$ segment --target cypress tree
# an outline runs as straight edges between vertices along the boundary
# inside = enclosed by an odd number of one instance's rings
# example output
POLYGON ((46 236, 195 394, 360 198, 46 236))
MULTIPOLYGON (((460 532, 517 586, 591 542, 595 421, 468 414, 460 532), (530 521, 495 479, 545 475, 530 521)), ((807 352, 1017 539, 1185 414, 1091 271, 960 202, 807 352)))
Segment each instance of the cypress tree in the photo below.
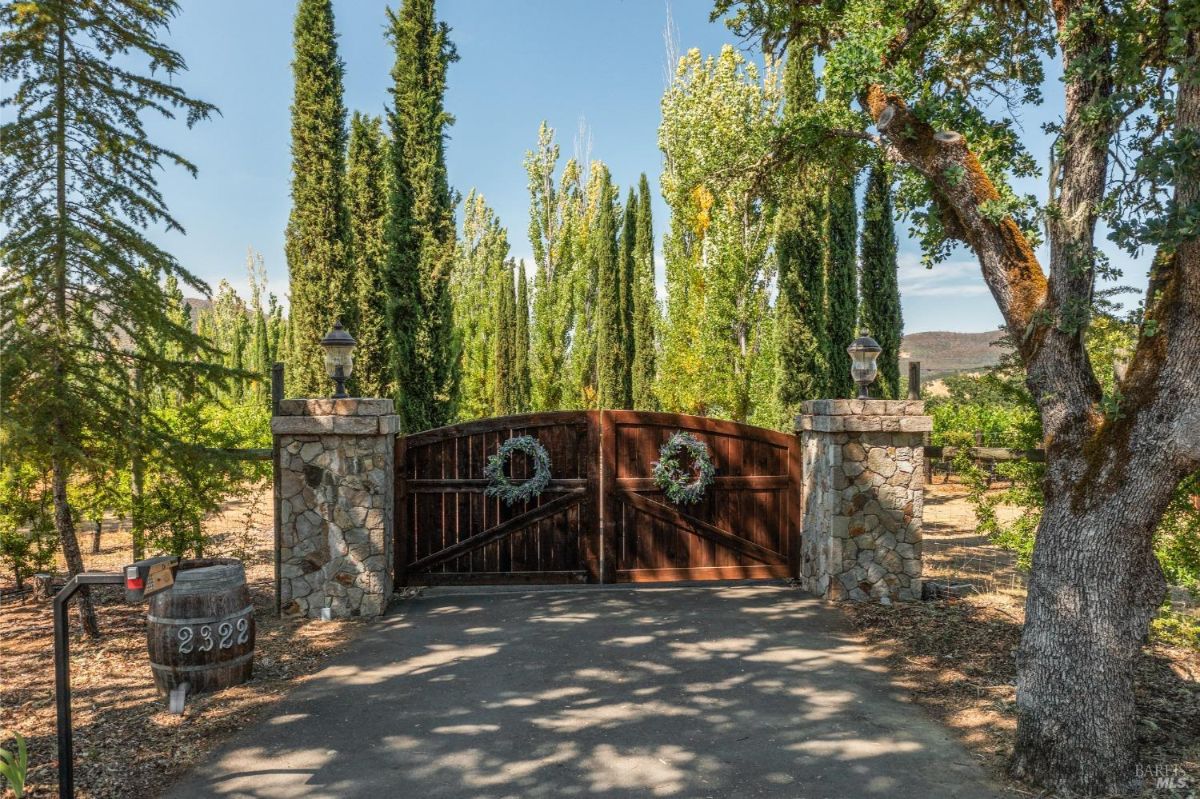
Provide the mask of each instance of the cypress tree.
POLYGON ((343 63, 338 55, 332 0, 300 0, 294 23, 294 96, 291 108, 292 165, 291 210, 285 236, 285 252, 289 270, 293 350, 289 352, 286 375, 289 392, 294 396, 326 396, 330 388, 319 341, 339 318, 352 331, 356 326, 352 270, 347 255, 348 222, 344 195, 346 136, 346 114, 343 102, 343 63))
POLYGON ((633 408, 644 410, 656 410, 658 406, 653 390, 656 365, 656 338, 658 322, 658 308, 655 281, 654 248, 650 189, 646 174, 642 172, 639 182, 635 228, 633 294, 633 357, 631 367, 631 403, 633 408))
POLYGON ((879 367, 878 386, 881 398, 899 399, 900 378, 899 355, 903 325, 897 276, 897 246, 891 197, 891 180, 887 165, 880 159, 871 166, 864 203, 861 247, 862 267, 861 276, 862 326, 869 331, 882 348, 878 361, 879 367))
POLYGON ((493 342, 494 348, 493 371, 495 404, 494 411, 496 415, 507 415, 517 412, 519 400, 516 379, 517 373, 516 354, 517 342, 515 297, 514 292, 514 264, 510 259, 504 265, 497 278, 496 299, 494 310, 495 317, 493 342))
POLYGON ((635 355, 635 291, 637 211, 638 201, 633 189, 629 189, 625 206, 620 243, 619 267, 621 319, 620 328, 622 357, 621 368, 622 391, 620 408, 632 408, 632 372, 635 355))
MULTIPOLYGON (((68 489, 89 475, 105 475, 104 459, 112 453, 178 449, 179 437, 160 414, 143 410, 134 372, 156 389, 184 388, 195 376, 228 377, 224 368, 207 365, 220 355, 178 321, 164 282, 172 276, 207 296, 208 287, 144 234, 151 225, 182 232, 158 190, 159 169, 171 165, 196 174, 193 163, 148 139, 145 114, 182 115, 190 125, 211 115, 215 106, 189 98, 175 79, 187 68, 182 56, 159 41, 178 9, 170 2, 110 4, 51 2, 4 4, 0 9, 3 44, 0 57, 3 156, 0 160, 0 245, 4 266, 0 305, 4 334, 0 340, 0 440, 4 440, 6 465, 23 460, 47 476, 45 489, 69 574, 84 570, 68 489), (157 71, 141 75, 137 66, 148 60, 157 71)), ((92 602, 85 590, 78 608, 86 634, 99 635, 92 602)), ((196 392, 206 397, 206 382, 196 392)))
MULTIPOLYGON (((776 236, 777 280, 778 288, 775 325, 779 351, 776 383, 781 421, 787 423, 798 413, 801 401, 826 397, 829 391, 829 345, 825 301, 826 293, 823 179, 815 174, 795 174, 782 200, 776 236)), ((785 123, 792 122, 816 103, 816 83, 813 72, 812 51, 794 44, 789 47, 783 78, 785 123)))
POLYGON ((388 37, 395 51, 392 94, 393 104, 390 114, 392 180, 386 236, 386 285, 390 308, 397 410, 403 430, 409 432, 445 424, 451 412, 456 372, 452 341, 453 323, 449 283, 455 238, 453 211, 456 200, 447 178, 444 148, 447 128, 454 120, 443 108, 447 68, 457 57, 446 23, 436 22, 434 0, 404 0, 398 12, 388 11, 388 37))
POLYGON ((388 144, 380 118, 355 112, 351 119, 347 166, 346 188, 349 220, 350 257, 354 275, 357 324, 352 332, 357 341, 353 379, 358 395, 369 397, 388 397, 392 395, 393 381, 388 299, 384 278, 384 269, 386 256, 385 229, 388 195, 388 144))
POLYGON ((530 308, 528 292, 528 280, 525 274, 525 262, 520 260, 517 267, 517 283, 515 331, 515 371, 517 406, 518 413, 530 410, 531 389, 530 368, 530 308))
POLYGON ((599 408, 622 408, 625 403, 624 343, 622 337, 624 311, 621 301, 621 279, 622 269, 618 255, 614 213, 615 191, 608 173, 604 170, 599 188, 598 208, 594 223, 588 232, 590 271, 596 278, 596 380, 597 400, 599 408))
POLYGON ((828 392, 833 399, 853 396, 854 384, 850 372, 850 358, 846 350, 857 336, 857 270, 856 257, 857 215, 853 176, 835 176, 827 194, 826 223, 828 250, 826 256, 827 324, 829 351, 828 392))

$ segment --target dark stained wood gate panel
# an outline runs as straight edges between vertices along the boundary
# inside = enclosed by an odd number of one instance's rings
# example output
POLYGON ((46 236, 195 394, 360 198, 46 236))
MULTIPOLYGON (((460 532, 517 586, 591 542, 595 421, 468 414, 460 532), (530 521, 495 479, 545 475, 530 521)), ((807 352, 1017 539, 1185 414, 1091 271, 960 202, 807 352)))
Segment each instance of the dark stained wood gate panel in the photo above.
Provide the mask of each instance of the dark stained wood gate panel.
MULTIPOLYGON (((433 583, 578 582, 599 581, 597 422, 593 411, 530 414, 488 419, 431 430, 398 439, 396 465, 396 585, 433 583), (548 451, 554 468, 551 483, 537 499, 510 507, 483 493, 488 483, 483 471, 488 459, 507 438, 528 434, 537 438, 548 451)), ((532 475, 532 463, 519 452, 509 461, 510 475, 518 480, 532 475)))
POLYGON ((801 512, 799 440, 795 436, 726 421, 694 416, 628 411, 604 411, 602 422, 602 493, 605 504, 603 536, 606 578, 621 582, 782 577, 797 576, 801 512), (675 430, 689 431, 708 446, 717 470, 714 482, 700 502, 692 505, 674 505, 652 482, 652 469, 662 445, 675 430))
MULTIPOLYGON (((626 411, 564 411, 487 419, 414 434, 397 440, 395 544, 396 585, 515 582, 599 582, 788 577, 797 575, 801 514, 799 442, 795 436, 720 420, 683 415, 626 411), (553 480, 539 498, 510 508, 483 493, 489 483, 482 473, 488 459, 507 438, 527 434, 536 437, 550 452, 553 480), (698 504, 677 506, 667 501, 652 480, 652 466, 662 445, 676 429, 691 432, 708 445, 717 469, 715 481, 698 504)), ((532 464, 520 453, 510 461, 510 476, 518 480, 532 475, 532 464)))

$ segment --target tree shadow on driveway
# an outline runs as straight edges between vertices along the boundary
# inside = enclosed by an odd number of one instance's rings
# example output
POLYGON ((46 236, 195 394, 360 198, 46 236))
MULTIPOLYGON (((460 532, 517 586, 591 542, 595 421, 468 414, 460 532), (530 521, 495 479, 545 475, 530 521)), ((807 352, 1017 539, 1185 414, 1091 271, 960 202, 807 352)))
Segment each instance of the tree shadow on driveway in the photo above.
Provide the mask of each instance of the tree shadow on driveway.
POLYGON ((839 611, 785 585, 760 584, 693 587, 451 592, 434 590, 405 602, 304 685, 168 792, 171 797, 756 797, 992 797, 1004 794, 948 733, 903 699, 884 667, 859 644, 839 611))

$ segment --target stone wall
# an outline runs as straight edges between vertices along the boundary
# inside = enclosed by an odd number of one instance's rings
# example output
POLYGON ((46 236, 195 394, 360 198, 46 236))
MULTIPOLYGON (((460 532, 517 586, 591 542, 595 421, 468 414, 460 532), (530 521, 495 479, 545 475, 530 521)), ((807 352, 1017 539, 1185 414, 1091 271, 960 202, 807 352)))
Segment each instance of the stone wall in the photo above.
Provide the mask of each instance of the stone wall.
POLYGON ((394 493, 394 448, 398 422, 391 399, 296 399, 281 402, 280 415, 271 420, 280 459, 281 593, 285 613, 318 617, 326 607, 332 617, 375 616, 384 612, 393 590, 392 528, 394 493))
POLYGON ((884 603, 921 599, 923 497, 925 466, 922 434, 932 429, 932 418, 923 415, 924 405, 921 401, 819 400, 804 403, 797 425, 802 441, 805 506, 801 552, 801 584, 807 591, 827 599, 877 600, 884 603))

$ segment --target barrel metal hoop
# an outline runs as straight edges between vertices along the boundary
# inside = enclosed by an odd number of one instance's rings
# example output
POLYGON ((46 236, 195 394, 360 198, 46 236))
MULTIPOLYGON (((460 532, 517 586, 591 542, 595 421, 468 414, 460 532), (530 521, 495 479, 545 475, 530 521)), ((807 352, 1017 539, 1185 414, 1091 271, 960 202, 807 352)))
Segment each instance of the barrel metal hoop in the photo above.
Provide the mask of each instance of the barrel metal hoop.
POLYGON ((153 663, 149 663, 155 671, 172 673, 177 672, 198 672, 242 665, 250 661, 254 656, 254 652, 252 651, 231 660, 216 662, 202 665, 182 666, 175 666, 153 663))
POLYGON ((233 613, 219 617, 191 618, 183 619, 165 618, 149 614, 147 616, 149 623, 178 626, 186 626, 212 624, 235 619, 253 613, 255 607, 251 605, 233 613))

